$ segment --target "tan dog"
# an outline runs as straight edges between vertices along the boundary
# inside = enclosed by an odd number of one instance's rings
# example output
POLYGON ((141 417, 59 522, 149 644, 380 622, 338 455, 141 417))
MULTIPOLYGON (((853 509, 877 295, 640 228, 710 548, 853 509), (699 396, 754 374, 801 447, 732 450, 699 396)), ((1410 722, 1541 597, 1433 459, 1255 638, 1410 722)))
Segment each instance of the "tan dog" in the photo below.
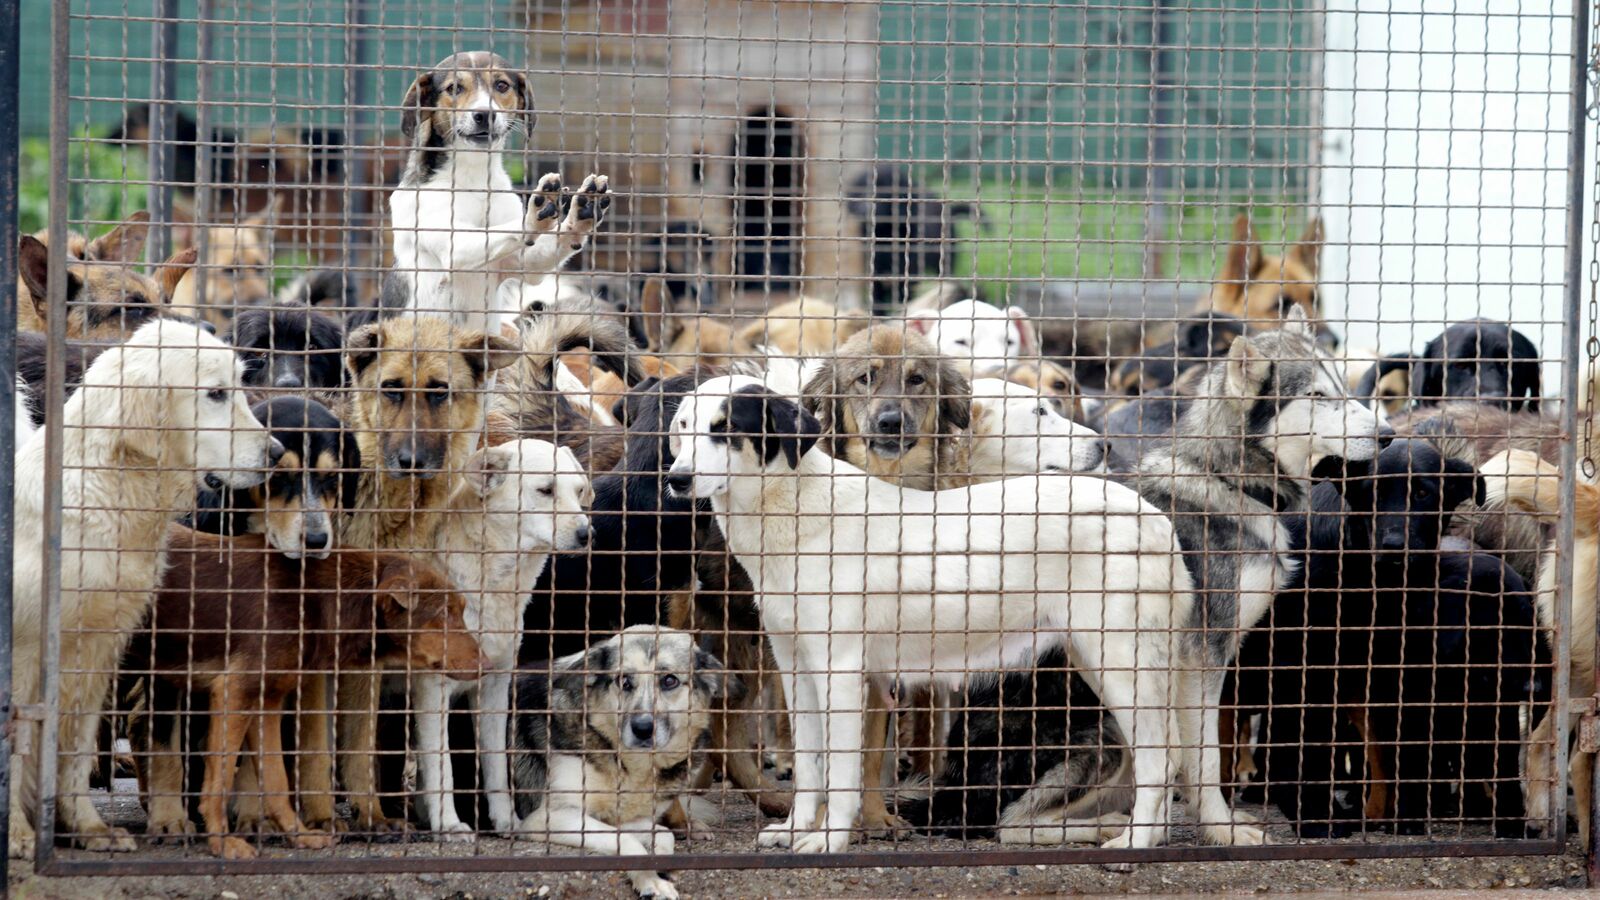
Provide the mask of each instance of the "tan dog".
MULTIPOLYGON (((485 394, 490 373, 512 364, 518 357, 518 345, 502 337, 456 328, 443 318, 403 316, 358 329, 347 340, 346 359, 356 391, 346 418, 355 433, 363 468, 355 509, 345 518, 339 546, 371 550, 430 551, 445 508, 482 436, 487 405, 485 394)), ((356 812, 356 829, 366 831, 403 830, 406 822, 383 815, 376 790, 374 767, 377 685, 371 671, 340 674, 337 696, 338 709, 345 722, 339 730, 340 776, 356 812)), ((326 761, 326 746, 313 746, 326 735, 326 728, 312 723, 302 756, 323 760, 307 767, 304 818, 309 828, 326 829, 334 824, 331 766, 326 761)), ((310 679, 304 708, 326 710, 326 679, 310 679)))
MULTIPOLYGON (((176 286, 196 259, 193 249, 180 251, 163 264, 154 280, 133 270, 142 260, 148 231, 148 214, 141 211, 130 216, 124 223, 92 241, 69 231, 66 266, 67 338, 97 341, 120 341, 162 312, 176 286)), ((48 231, 21 237, 18 247, 18 331, 45 331, 48 314, 48 231)))
POLYGON ((1065 367, 1047 360, 1033 360, 1014 363, 1003 374, 1004 380, 1031 388, 1050 401, 1051 405, 1063 416, 1077 422, 1083 422, 1083 412, 1080 387, 1074 374, 1065 367))
POLYGON ((736 334, 738 343, 748 347, 768 347, 786 356, 808 358, 832 354, 845 342, 871 325, 871 320, 860 311, 842 312, 832 304, 813 298, 801 297, 775 307, 761 320, 747 325, 736 334))
POLYGON ((1246 320, 1252 326, 1270 328, 1285 317, 1291 306, 1300 306, 1312 322, 1320 322, 1322 313, 1318 285, 1320 251, 1324 237, 1320 219, 1313 219, 1299 239, 1281 257, 1265 253, 1247 214, 1241 213, 1234 221, 1231 247, 1211 291, 1197 306, 1198 311, 1215 310, 1246 320))
POLYGON ((671 308, 664 279, 652 278, 646 281, 641 291, 638 321, 645 336, 648 348, 679 371, 698 366, 725 366, 737 359, 754 353, 754 348, 727 323, 721 320, 699 315, 693 310, 671 308))
POLYGON ((203 254, 196 267, 185 272, 172 292, 172 304, 185 314, 204 319, 220 329, 224 328, 238 310, 266 303, 273 297, 269 269, 273 259, 270 227, 282 204, 280 194, 267 208, 234 225, 216 225, 186 229, 177 236, 203 254), (204 272, 206 281, 204 304, 196 293, 200 271, 204 272))

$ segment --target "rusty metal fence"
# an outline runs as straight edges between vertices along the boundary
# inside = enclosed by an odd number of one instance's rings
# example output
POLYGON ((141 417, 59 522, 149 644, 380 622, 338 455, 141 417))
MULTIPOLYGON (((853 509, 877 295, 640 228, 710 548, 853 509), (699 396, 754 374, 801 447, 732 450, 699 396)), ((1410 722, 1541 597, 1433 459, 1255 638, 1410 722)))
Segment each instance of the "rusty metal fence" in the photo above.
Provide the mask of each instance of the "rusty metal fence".
POLYGON ((996 865, 1567 853, 1570 812, 1592 840, 1599 497, 1591 445, 1600 275, 1589 5, 1497 3, 1448 13, 1321 4, 891 0, 880 2, 254 0, 57 0, 48 17, 0 3, 0 81, 22 61, 20 106, 0 98, 0 135, 19 135, 48 101, 49 138, 0 139, 7 305, 0 345, 15 470, 0 479, 14 572, 2 597, 10 852, 50 874, 618 870, 644 895, 676 896, 671 870, 744 867, 996 865))

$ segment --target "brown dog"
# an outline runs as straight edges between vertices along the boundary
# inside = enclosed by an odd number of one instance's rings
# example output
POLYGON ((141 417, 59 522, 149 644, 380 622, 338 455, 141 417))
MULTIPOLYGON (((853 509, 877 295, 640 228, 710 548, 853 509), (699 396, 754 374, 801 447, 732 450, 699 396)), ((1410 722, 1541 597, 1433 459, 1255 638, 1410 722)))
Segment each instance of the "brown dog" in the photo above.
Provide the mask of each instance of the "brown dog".
POLYGON ((1004 380, 1031 388, 1047 399, 1059 414, 1081 423, 1084 418, 1080 387, 1076 378, 1070 370, 1063 366, 1047 360, 1023 361, 1012 364, 1004 373, 1004 380))
POLYGON ((765 317, 742 328, 737 334, 738 343, 749 348, 768 347, 788 356, 808 358, 833 354, 845 342, 868 327, 872 321, 860 311, 842 312, 834 304, 812 298, 801 297, 770 309, 765 317))
POLYGON ((205 253, 195 267, 185 272, 172 291, 171 302, 181 313, 206 320, 220 329, 225 327, 237 311, 266 303, 273 297, 269 270, 273 259, 270 227, 282 204, 280 194, 267 208, 233 225, 219 225, 186 229, 175 236, 205 253), (200 306, 197 289, 199 271, 204 271, 206 280, 205 303, 200 306))
POLYGON ((1234 221, 1231 247, 1211 291, 1197 306, 1198 311, 1214 310, 1235 316, 1256 327, 1274 328, 1293 305, 1302 307, 1311 321, 1320 323, 1322 314, 1318 284, 1320 251, 1323 240, 1321 219, 1313 219, 1299 239, 1281 257, 1265 253, 1247 214, 1241 213, 1234 221))
MULTIPOLYGON (((227 805, 241 746, 249 745, 257 752, 265 812, 298 849, 330 847, 331 835, 305 827, 293 807, 282 745, 282 711, 287 696, 301 688, 304 673, 331 668, 357 670, 403 665, 414 671, 441 671, 473 677, 487 666, 464 621, 465 600, 440 572, 408 555, 341 552, 328 559, 291 563, 273 551, 259 534, 227 539, 172 526, 167 570, 143 635, 134 641, 128 667, 144 667, 175 691, 201 690, 209 696, 209 720, 200 808, 212 854, 229 859, 252 859, 257 853, 249 843, 228 834, 227 805)), ((177 729, 157 727, 149 776, 150 833, 193 833, 181 795, 184 762, 173 741, 177 729)))
POLYGON ((925 338, 900 326, 877 325, 847 340, 803 389, 805 405, 821 421, 824 447, 832 455, 876 476, 908 488, 927 490, 965 485, 965 433, 970 426, 971 400, 969 383, 948 358, 941 356, 925 338))
MULTIPOLYGON (((161 266, 155 280, 132 270, 141 263, 148 231, 148 214, 141 211, 130 216, 124 223, 92 241, 69 231, 66 263, 67 338, 119 343, 162 311, 179 281, 194 263, 197 254, 191 249, 178 252, 161 266)), ((48 314, 48 232, 40 232, 18 240, 18 331, 45 331, 48 314)))
MULTIPOLYGON (((362 470, 355 508, 345 518, 338 546, 377 550, 431 551, 444 506, 459 482, 461 469, 478 446, 485 427, 486 393, 490 374, 518 360, 518 346, 505 338, 457 328, 441 317, 401 316, 357 329, 346 341, 346 362, 356 389, 346 416, 361 452, 362 470)), ((385 818, 379 805, 374 772, 377 687, 371 674, 354 674, 339 678, 337 705, 345 724, 339 730, 340 776, 357 814, 356 827, 361 830, 404 830, 404 820, 385 818)), ((306 780, 318 779, 306 808, 306 822, 316 828, 333 822, 331 771, 312 766, 306 780)), ((325 679, 313 679, 306 692, 308 709, 325 709, 325 679)), ((327 731, 313 723, 307 743, 323 739, 327 731)))

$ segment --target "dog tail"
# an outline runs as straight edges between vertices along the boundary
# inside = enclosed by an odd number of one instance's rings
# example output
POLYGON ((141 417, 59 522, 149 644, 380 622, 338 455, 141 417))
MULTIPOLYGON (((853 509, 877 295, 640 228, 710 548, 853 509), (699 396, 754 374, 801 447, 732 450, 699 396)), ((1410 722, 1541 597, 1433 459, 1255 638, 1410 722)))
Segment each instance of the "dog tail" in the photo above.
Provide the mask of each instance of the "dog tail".
MULTIPOLYGON (((1560 469, 1529 451, 1512 449, 1501 452, 1480 465, 1480 474, 1484 477, 1486 506, 1513 508, 1533 515, 1544 521, 1554 522, 1560 513, 1560 501, 1563 485, 1560 469)), ((1588 537, 1600 533, 1600 487, 1581 482, 1573 486, 1576 512, 1574 527, 1578 535, 1588 537)))
POLYGON ((1015 791, 1003 792, 998 785, 972 785, 936 784, 924 774, 908 779, 896 787, 893 796, 893 811, 913 828, 956 837, 990 837, 1000 818, 1000 811, 1015 791))

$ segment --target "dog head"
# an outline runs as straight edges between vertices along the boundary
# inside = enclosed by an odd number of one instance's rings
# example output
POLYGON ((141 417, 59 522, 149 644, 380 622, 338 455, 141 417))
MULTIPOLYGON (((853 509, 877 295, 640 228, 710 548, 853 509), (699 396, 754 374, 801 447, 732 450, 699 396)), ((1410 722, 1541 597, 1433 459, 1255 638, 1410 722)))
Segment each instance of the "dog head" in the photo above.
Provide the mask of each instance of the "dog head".
POLYGON ((710 725, 710 712, 716 700, 728 695, 735 685, 716 658, 700 647, 689 633, 650 625, 635 625, 584 652, 559 660, 551 685, 555 705, 582 709, 586 726, 620 749, 685 756, 698 746, 710 725))
POLYGON ((481 502, 494 527, 518 534, 518 550, 524 553, 577 550, 589 545, 590 524, 586 510, 593 502, 593 492, 585 471, 570 450, 543 440, 523 439, 478 451, 468 460, 464 472, 464 484, 481 502))
POLYGON ((1024 310, 1014 306, 1003 309, 971 299, 956 302, 936 312, 916 313, 906 318, 907 327, 925 336, 937 350, 973 371, 1004 368, 1018 358, 1036 353, 1039 346, 1037 336, 1024 310))
POLYGON ((390 477, 432 478, 447 466, 454 437, 467 434, 481 426, 484 389, 490 373, 516 362, 519 347, 505 338, 455 328, 446 320, 438 317, 404 316, 365 326, 351 334, 346 345, 346 361, 354 383, 360 389, 352 408, 357 432, 375 436, 375 463, 390 477))
POLYGON ((1237 404, 1244 417, 1246 432, 1258 435, 1275 456, 1280 470, 1293 477, 1307 477, 1321 460, 1331 457, 1352 460, 1372 459, 1377 453, 1380 422, 1374 412, 1347 396, 1345 385, 1317 348, 1313 328, 1298 306, 1290 308, 1281 329, 1236 339, 1210 387, 1237 404))
POLYGON ((886 460, 899 459, 924 442, 965 431, 970 425, 970 386, 950 358, 941 355, 922 337, 894 326, 875 326, 849 339, 802 390, 807 404, 827 432, 836 435, 835 456, 842 458, 847 437, 860 436, 870 454, 886 460))
POLYGON ((1525 410, 1537 412, 1542 391, 1539 351, 1529 339, 1506 323, 1483 319, 1474 319, 1451 325, 1429 343, 1417 364, 1418 397, 1421 404, 1432 405, 1444 398, 1457 398, 1489 403, 1513 411, 1525 410))
POLYGON ((1080 387, 1073 373, 1059 364, 1044 360, 1016 362, 1004 371, 1005 380, 1031 389, 1048 399, 1057 412, 1067 418, 1077 420, 1082 418, 1083 412, 1080 387))
POLYGON ((794 471, 803 456, 814 447, 822 431, 819 421, 793 401, 778 396, 754 379, 744 376, 722 376, 708 380, 681 402, 672 421, 670 449, 674 458, 668 473, 668 487, 672 494, 682 498, 712 499, 725 493, 736 476, 794 471))
POLYGON ((331 317, 307 307, 295 306, 243 310, 235 317, 229 340, 246 362, 246 384, 252 387, 294 391, 307 390, 329 390, 343 385, 345 370, 340 358, 343 341, 342 328, 331 317))
MULTIPOLYGON (((1232 241, 1223 265, 1206 303, 1207 308, 1239 318, 1260 328, 1286 317, 1291 308, 1298 306, 1312 323, 1320 322, 1322 314, 1318 279, 1323 230, 1320 219, 1313 219, 1299 239, 1281 257, 1265 253, 1247 214, 1240 214, 1234 221, 1232 241)), ((1319 341, 1328 342, 1333 336, 1319 326, 1317 330, 1319 341)))
POLYGON ((466 601, 445 576, 430 566, 400 555, 386 555, 375 594, 377 619, 374 629, 397 648, 388 661, 397 666, 404 665, 409 671, 436 671, 461 680, 472 680, 493 667, 464 621, 466 601))
MULTIPOLYGON (((143 325, 162 315, 176 286, 197 259, 193 248, 177 252, 159 268, 155 279, 134 271, 132 266, 141 264, 149 225, 147 213, 139 212, 103 236, 88 242, 78 235, 69 235, 65 270, 68 338, 101 341, 121 341, 143 325)), ((27 304, 27 312, 41 329, 48 318, 49 251, 41 235, 20 237, 18 249, 18 275, 25 293, 19 293, 19 304, 27 304)))
POLYGON ((999 379, 981 378, 972 382, 972 452, 975 468, 979 459, 989 457, 998 460, 1000 472, 1006 476, 1031 474, 1085 471, 1098 465, 1104 456, 1099 434, 1060 415, 1044 396, 1026 387, 999 379))
POLYGON ((512 128, 532 129, 535 119, 532 93, 526 74, 513 69, 503 57, 485 51, 455 53, 415 79, 404 97, 401 130, 414 146, 497 148, 501 146, 512 128))
MULTIPOLYGON (((229 503, 247 505, 251 511, 246 525, 249 533, 264 533, 268 544, 290 559, 324 559, 330 553, 335 512, 353 505, 362 467, 358 447, 337 416, 319 402, 305 398, 279 397, 256 404, 251 411, 286 449, 264 485, 250 488, 246 499, 230 499, 225 492, 218 492, 218 509, 229 503)), ((197 505, 206 507, 210 498, 202 496, 197 505)))
POLYGON ((1356 398, 1363 403, 1380 410, 1386 415, 1393 415, 1403 410, 1411 404, 1413 395, 1411 382, 1417 358, 1410 354, 1393 354, 1377 360, 1364 372, 1355 390, 1356 398))
POLYGON ((84 374, 82 387, 69 399, 64 419, 70 425, 81 422, 87 431, 81 440, 113 440, 129 466, 193 471, 199 486, 245 488, 262 483, 284 450, 246 405, 242 381, 243 364, 234 353, 213 335, 194 325, 160 318, 140 328, 126 342, 102 352, 84 374))
POLYGON ((1485 500, 1485 480, 1465 461, 1447 457, 1423 439, 1405 438, 1395 440, 1381 451, 1371 467, 1372 477, 1346 486, 1344 493, 1353 510, 1373 513, 1373 549, 1383 555, 1437 551, 1442 536, 1448 532, 1452 515, 1459 506, 1470 501, 1482 505, 1485 500))
POLYGON ((197 258, 197 266, 183 274, 172 292, 173 306, 200 311, 196 296, 197 270, 206 272, 205 311, 212 313, 212 322, 220 324, 236 311, 265 303, 273 297, 269 270, 273 258, 270 235, 271 222, 282 206, 282 194, 277 194, 265 209, 236 224, 206 227, 204 242, 191 235, 175 234, 175 241, 204 248, 204 255, 197 258))

